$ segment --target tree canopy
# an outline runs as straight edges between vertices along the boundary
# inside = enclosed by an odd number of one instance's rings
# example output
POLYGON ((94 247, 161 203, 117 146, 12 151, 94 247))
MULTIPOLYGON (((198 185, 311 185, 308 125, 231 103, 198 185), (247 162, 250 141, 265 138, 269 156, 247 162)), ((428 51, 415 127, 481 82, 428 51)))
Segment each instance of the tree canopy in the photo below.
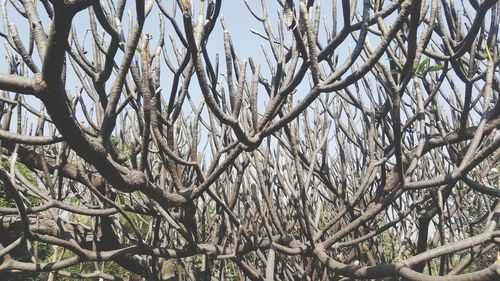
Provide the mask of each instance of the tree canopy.
POLYGON ((349 280, 353 279, 422 280, 500 280, 500 187, 500 107, 499 42, 500 4, 495 0, 330 0, 223 1, 219 0, 116 0, 4 0, 1 5, 3 51, 0 86, 0 279, 5 280, 349 280))

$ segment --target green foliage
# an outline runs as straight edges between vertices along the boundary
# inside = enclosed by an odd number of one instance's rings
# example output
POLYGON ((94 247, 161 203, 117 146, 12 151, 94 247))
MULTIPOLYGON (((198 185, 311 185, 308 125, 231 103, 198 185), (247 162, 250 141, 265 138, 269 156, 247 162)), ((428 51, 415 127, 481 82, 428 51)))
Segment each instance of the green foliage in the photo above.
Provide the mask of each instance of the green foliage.
POLYGON ((117 137, 115 136, 111 136, 110 141, 113 146, 117 146, 119 141, 117 137))
MULTIPOLYGON (((71 266, 64 270, 71 273, 89 273, 98 270, 111 275, 119 277, 126 280, 130 273, 126 270, 114 262, 83 262, 83 263, 71 266)), ((76 255, 69 251, 63 250, 62 259, 67 259, 76 255)), ((59 281, 69 281, 76 280, 72 277, 68 277, 58 276, 57 279, 59 281)))
POLYGON ((46 281, 48 278, 48 273, 42 272, 43 273, 29 272, 21 272, 17 273, 0 273, 0 280, 17 281, 46 281))
MULTIPOLYGON (((119 48, 124 52, 125 52, 126 44, 126 42, 122 42, 124 41, 120 42, 119 43, 119 48)), ((140 54, 141 52, 141 48, 137 47, 136 50, 136 52, 140 54)))
MULTIPOLYGON (((19 261, 30 262, 32 256, 36 256, 38 260, 43 263, 48 263, 51 257, 54 252, 53 246, 44 243, 36 242, 31 247, 32 252, 28 252, 27 250, 26 244, 22 244, 10 253, 15 259, 19 261), (34 254, 36 249, 36 255, 34 254)), ((48 273, 26 272, 12 273, 4 272, 0 274, 0 280, 19 281, 45 281, 48 277, 48 273)), ((0 262, 3 262, 3 259, 0 259, 0 262)))
POLYGON ((493 61, 493 58, 492 58, 490 50, 487 42, 485 38, 484 40, 484 43, 487 55, 489 61, 493 61))
MULTIPOLYGON (((6 189, 4 183, 0 181, 0 207, 10 207, 12 208, 16 206, 10 191, 6 189)), ((27 180, 32 184, 36 186, 38 183, 37 177, 28 167, 21 163, 17 162, 16 167, 27 180)), ((33 206, 39 205, 42 202, 38 198, 30 197, 29 196, 30 204, 33 206)), ((1 165, 3 169, 8 171, 10 168, 10 163, 7 161, 2 161, 1 165)))
POLYGON ((0 207, 11 207, 11 208, 15 207, 15 204, 11 194, 9 190, 6 189, 3 183, 4 182, 0 182, 0 207))
POLYGON ((498 251, 500 251, 500 247, 496 246, 489 250, 484 253, 481 253, 472 259, 471 265, 464 270, 464 273, 469 273, 484 269, 494 264, 496 260, 496 256, 498 251))
POLYGON ((227 260, 225 263, 224 272, 225 270, 224 276, 225 274, 225 280, 235 281, 239 280, 238 269, 237 265, 233 262, 231 260, 227 260))
POLYGON ((442 65, 436 65, 430 66, 430 58, 427 57, 419 64, 416 71, 416 75, 423 76, 425 76, 427 73, 432 72, 438 71, 444 69, 444 66, 442 65))
MULTIPOLYGON (((426 57, 417 67, 415 74, 415 76, 424 77, 427 73, 431 72, 435 72, 444 69, 444 66, 439 64, 430 66, 430 58, 426 57)), ((392 71, 391 69, 391 74, 401 74, 401 69, 393 69, 392 71)), ((400 60, 400 65, 404 65, 405 63, 401 61, 400 60)))
MULTIPOLYGON (((15 250, 10 253, 16 260, 28 262, 31 261, 31 257, 35 255, 40 262, 48 262, 54 251, 53 246, 42 243, 35 242, 31 248, 32 252, 28 252, 25 244, 18 246, 15 250)), ((19 281, 38 281, 47 280, 48 276, 48 273, 32 273, 28 272, 16 273, 0 273, 0 280, 19 281)), ((4 183, 0 181, 0 207, 7 207, 14 208, 16 205, 11 192, 6 188, 4 183)), ((21 163, 16 163, 16 167, 27 180, 32 184, 36 186, 38 183, 37 176, 28 167, 21 163)), ((34 197, 27 196, 31 206, 39 205, 41 203, 40 199, 34 197)), ((10 170, 10 163, 7 161, 2 161, 1 165, 4 170, 10 170)), ((0 258, 0 263, 4 260, 0 258)))

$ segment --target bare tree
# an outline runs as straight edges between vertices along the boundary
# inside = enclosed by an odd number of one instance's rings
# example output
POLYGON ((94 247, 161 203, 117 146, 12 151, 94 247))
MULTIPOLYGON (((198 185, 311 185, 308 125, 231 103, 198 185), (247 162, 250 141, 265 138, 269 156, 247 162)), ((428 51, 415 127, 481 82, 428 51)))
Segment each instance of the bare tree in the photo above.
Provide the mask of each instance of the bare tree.
POLYGON ((457 280, 500 280, 500 260, 494 261, 499 250, 500 166, 499 40, 500 6, 496 0, 410 0, 316 1, 312 0, 244 1, 246 9, 234 11, 254 24, 255 53, 251 58, 241 57, 241 43, 231 37, 238 28, 221 18, 222 0, 179 1, 5 0, 1 5, 6 73, 0 75, 1 126, 0 211, 0 277, 32 272, 47 272, 46 279, 155 280, 338 280, 354 279, 457 280), (111 262, 124 268, 120 271, 108 269, 111 262), (210 44, 223 44, 223 49, 214 51, 210 44), (50 252, 42 258, 40 248, 50 252))

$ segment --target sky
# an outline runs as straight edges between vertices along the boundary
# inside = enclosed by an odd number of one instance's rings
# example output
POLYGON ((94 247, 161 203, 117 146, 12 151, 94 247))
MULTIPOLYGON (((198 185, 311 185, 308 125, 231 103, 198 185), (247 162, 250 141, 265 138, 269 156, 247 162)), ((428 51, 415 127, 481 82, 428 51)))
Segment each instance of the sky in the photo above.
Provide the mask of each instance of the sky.
MULTIPOLYGON (((223 0, 220 16, 208 44, 208 49, 212 60, 215 61, 215 55, 219 53, 220 73, 223 73, 225 69, 222 26, 219 21, 223 18, 230 32, 236 51, 241 59, 252 57, 255 62, 263 64, 261 70, 263 75, 269 76, 269 72, 263 52, 263 48, 271 55, 269 46, 266 41, 250 31, 252 29, 265 35, 263 24, 253 17, 246 7, 244 0, 223 0)), ((22 41, 27 48, 29 40, 29 27, 26 19, 17 12, 10 1, 5 1, 8 19, 1 15, 4 27, 2 32, 6 33, 9 24, 15 24, 19 32, 22 41)), ((92 60, 92 43, 87 9, 77 14, 73 21, 77 31, 77 36, 81 44, 87 52, 87 57, 92 60)), ((265 3, 272 27, 277 35, 278 16, 282 11, 281 6, 275 1, 246 0, 259 16, 263 15, 261 3, 265 3)), ((144 32, 154 35, 152 42, 156 43, 155 38, 159 38, 159 12, 155 3, 151 12, 146 21, 144 32)), ((128 0, 124 17, 122 21, 122 26, 126 35, 128 28, 128 10, 135 19, 135 1, 128 0)), ((321 3, 321 11, 329 27, 331 24, 331 1, 316 1, 321 3)), ((67 89, 72 93, 76 92, 76 88, 81 84, 68 66, 68 78, 67 89)), ((50 25, 50 20, 42 5, 38 1, 38 11, 43 25, 47 30, 50 25)), ((163 65, 162 80, 166 81, 162 86, 167 89, 170 78, 165 65, 163 65)), ((172 34, 176 37, 171 26, 165 18, 166 30, 166 35, 172 34)), ((174 59, 169 42, 168 36, 165 41, 170 59, 174 59)), ((36 64, 41 66, 40 60, 35 47, 33 58, 36 64)), ((199 1, 192 0, 196 16, 199 12, 199 1)), ((167 8, 171 11, 172 0, 161 0, 167 8)), ((178 9, 177 14, 178 22, 182 28, 182 16, 178 9)), ((285 42, 290 42, 290 30, 285 35, 285 42)), ((121 52, 117 52, 116 61, 120 65, 121 52)), ((189 90, 194 97, 197 93, 196 87, 189 90)), ((8 68, 5 64, 1 72, 7 72, 8 68)), ((4 57, 6 52, 4 47, 0 53, 4 57)), ((98 25, 98 31, 104 34, 102 28, 98 25)), ((176 40, 177 47, 181 46, 180 41, 176 40)), ((338 28, 342 27, 340 18, 338 28)), ((346 51, 349 46, 342 46, 346 51)), ((347 52, 340 52, 341 56, 347 52)), ((105 36, 108 41, 109 36, 105 36)), ((108 83, 109 88, 112 83, 108 83)))
MULTIPOLYGON (((223 18, 230 32, 235 49, 240 59, 247 59, 251 56, 256 63, 261 63, 263 76, 270 78, 269 71, 263 52, 263 48, 271 55, 269 43, 249 30, 253 29, 264 34, 263 24, 253 17, 246 7, 244 0, 223 0, 221 14, 208 43, 208 50, 213 64, 217 53, 219 56, 220 74, 225 72, 223 36, 220 20, 223 18)), ((87 57, 92 60, 92 40, 90 32, 87 32, 89 28, 88 11, 82 11, 75 18, 73 22, 77 32, 77 36, 80 42, 88 52, 87 57)), ((29 33, 27 21, 17 13, 10 1, 6 1, 8 21, 2 15, 4 34, 9 22, 16 25, 24 45, 28 46, 29 33)), ((143 32, 153 35, 152 48, 153 49, 159 36, 159 12, 155 3, 153 9, 147 19, 143 32)), ((323 25, 330 27, 333 20, 331 9, 332 1, 315 1, 321 4, 321 16, 325 23, 321 23, 320 41, 325 42, 325 34, 323 25)), ((276 1, 262 1, 266 5, 272 28, 276 33, 281 8, 276 1)), ((162 62, 161 83, 165 99, 168 99, 172 79, 172 75, 162 62)), ((354 40, 348 36, 348 40, 341 45, 336 52, 339 56, 339 61, 342 62, 349 54, 354 45, 354 40)), ((75 94, 77 88, 80 84, 68 63, 68 75, 67 88, 71 96, 75 94)), ((122 24, 126 35, 129 27, 127 23, 129 12, 135 18, 135 1, 128 0, 126 10, 122 24)), ((169 22, 165 19, 167 37, 165 41, 167 52, 171 60, 175 60, 173 55, 172 48, 168 39, 168 34, 172 34, 176 38, 175 33, 169 22)), ((201 95, 195 75, 190 86, 190 94, 195 99, 201 95)), ((253 8, 256 14, 262 15, 261 0, 248 0, 248 4, 253 8)), ((48 28, 50 21, 39 1, 39 13, 44 27, 48 28)), ((298 97, 308 90, 307 77, 298 88, 298 97)), ((40 103, 34 98, 26 97, 30 104, 36 108, 40 108, 40 103)), ((337 30, 342 29, 341 6, 338 2, 339 7, 337 30)), ((377 36, 369 36, 373 48, 378 45, 377 36)), ((199 13, 199 1, 193 0, 195 16, 199 13)), ((33 57, 36 64, 42 66, 35 49, 33 57)), ((172 4, 171 0, 161 0, 170 11, 172 4)), ((266 100, 264 91, 259 91, 261 103, 266 100)), ((285 42, 289 42, 291 31, 285 31, 285 42)), ((182 29, 181 13, 178 9, 177 14, 178 22, 182 29)), ((116 57, 116 62, 120 65, 122 53, 119 51, 116 57)), ((6 56, 5 48, 0 48, 0 55, 6 56)), ((9 69, 5 63, 1 68, 4 73, 9 69)), ((358 11, 361 7, 363 1, 357 1, 358 11)), ((174 39, 178 47, 182 46, 178 39, 174 39)), ((250 68, 247 67, 247 76, 251 77, 250 68)), ((218 79, 225 85, 224 79, 221 75, 218 79)), ((108 89, 112 84, 112 78, 107 84, 108 89)), ((98 30, 102 34, 102 29, 99 25, 98 30)), ((442 88, 447 92, 447 85, 442 88)), ((389 25, 393 18, 389 17, 389 25)), ((109 36, 104 37, 109 41, 109 36)), ((83 116, 79 119, 84 120, 83 116)))

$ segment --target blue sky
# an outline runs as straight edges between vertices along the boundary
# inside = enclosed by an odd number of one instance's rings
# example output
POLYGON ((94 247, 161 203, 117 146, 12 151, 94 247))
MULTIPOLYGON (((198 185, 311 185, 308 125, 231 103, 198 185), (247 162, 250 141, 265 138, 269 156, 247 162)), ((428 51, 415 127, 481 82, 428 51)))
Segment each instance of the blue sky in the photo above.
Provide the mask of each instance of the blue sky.
MULTIPOLYGON (((221 14, 231 34, 235 50, 241 59, 253 58, 255 62, 262 64, 262 74, 270 79, 269 70, 262 51, 262 46, 271 54, 268 42, 251 32, 250 28, 265 34, 261 21, 255 19, 248 10, 243 0, 225 0, 222 4, 221 14)), ((215 55, 219 53, 219 73, 225 73, 225 66, 222 29, 219 18, 208 44, 208 48, 211 60, 215 64, 215 55)), ((74 18, 74 24, 77 30, 77 36, 80 42, 88 52, 87 57, 92 61, 92 38, 89 32, 84 40, 86 32, 89 28, 88 11, 84 10, 74 18)), ((27 47, 29 34, 27 21, 15 11, 11 3, 7 0, 8 22, 16 24, 22 40, 27 47)), ((155 3, 153 9, 147 19, 144 31, 153 35, 151 49, 155 48, 159 35, 159 12, 155 3)), ((277 31, 278 13, 282 13, 277 1, 263 1, 267 7, 271 25, 274 31, 277 31)), ((161 82, 164 98, 169 98, 172 76, 165 64, 162 63, 161 82)), ((333 19, 331 11, 331 1, 316 1, 321 4, 321 16, 327 27, 331 26, 333 19)), ((349 55, 349 51, 354 45, 354 40, 349 36, 347 40, 341 45, 336 52, 339 56, 340 63, 349 55)), ((80 84, 68 63, 68 79, 67 88, 71 95, 75 94, 77 88, 80 84)), ((45 28, 49 27, 50 22, 41 4, 38 3, 39 13, 45 28)), ((195 98, 200 95, 195 75, 190 85, 190 94, 195 98)), ((255 0, 248 0, 249 4, 258 15, 262 15, 261 1, 255 0)), ((165 18, 166 34, 172 33, 179 48, 181 45, 169 23, 165 18)), ((298 97, 309 89, 307 77, 299 87, 298 97)), ((131 14, 135 19, 135 1, 127 0, 127 9, 131 9, 131 14)), ((171 60, 175 59, 167 36, 165 42, 167 51, 171 60)), ((337 30, 342 29, 341 6, 338 2, 338 17, 337 30)), ((126 35, 128 27, 128 14, 126 10, 122 23, 126 35)), ((369 35, 369 39, 374 48, 378 43, 378 36, 369 35)), ((320 42, 326 43, 323 21, 321 25, 320 42)), ((39 108, 39 102, 35 99, 27 97, 34 108, 39 108)), ((260 90, 259 95, 261 102, 265 101, 267 94, 260 90)), ((194 0, 195 16, 199 13, 199 2, 194 0)), ((41 65, 35 48, 33 58, 37 64, 41 65)), ((290 42, 290 32, 285 30, 285 42, 290 42)), ((172 1, 162 0, 166 7, 170 10, 172 1)), ((182 26, 181 14, 178 9, 177 13, 178 23, 182 26)), ((121 54, 120 50, 115 59, 118 65, 121 61, 121 54)), ((218 76, 219 81, 225 86, 223 76, 218 76)), ((107 87, 112 86, 112 78, 107 82, 107 87)), ((1 48, 0 55, 5 55, 5 48, 1 48)), ((6 72, 8 68, 4 63, 2 71, 6 72)), ((450 87, 445 84, 443 88, 445 92, 450 87)), ((363 1, 358 1, 358 11, 360 8, 363 1)), ((388 17, 388 26, 394 17, 388 17)), ((246 74, 250 77, 250 70, 248 66, 246 74)), ((98 30, 102 33, 102 28, 98 25, 98 30)), ((356 31, 353 36, 358 36, 356 31)), ((109 41, 109 36, 104 37, 109 41)), ((387 60, 383 56, 382 60, 387 60)))

